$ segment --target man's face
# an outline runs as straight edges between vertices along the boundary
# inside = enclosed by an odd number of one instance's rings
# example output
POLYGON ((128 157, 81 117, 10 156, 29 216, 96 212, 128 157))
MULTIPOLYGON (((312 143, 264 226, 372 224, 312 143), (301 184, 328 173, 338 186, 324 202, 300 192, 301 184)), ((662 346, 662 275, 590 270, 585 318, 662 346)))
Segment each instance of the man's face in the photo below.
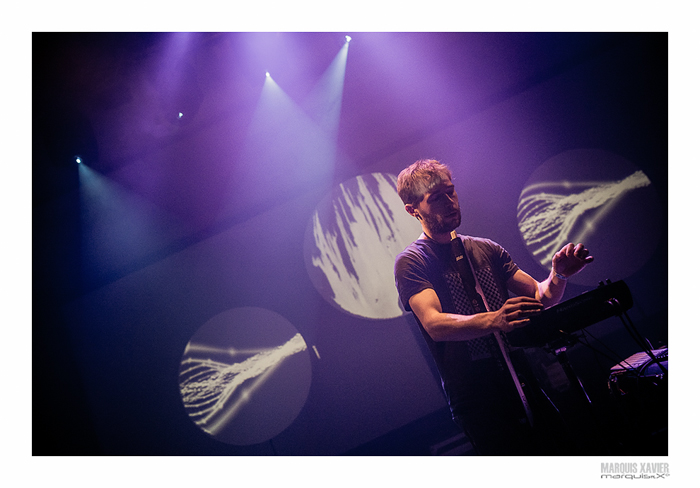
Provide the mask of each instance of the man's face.
POLYGON ((423 222, 431 236, 448 233, 457 228, 461 223, 461 212, 455 188, 450 179, 445 179, 424 195, 423 199, 416 208, 417 212, 421 217, 423 222))

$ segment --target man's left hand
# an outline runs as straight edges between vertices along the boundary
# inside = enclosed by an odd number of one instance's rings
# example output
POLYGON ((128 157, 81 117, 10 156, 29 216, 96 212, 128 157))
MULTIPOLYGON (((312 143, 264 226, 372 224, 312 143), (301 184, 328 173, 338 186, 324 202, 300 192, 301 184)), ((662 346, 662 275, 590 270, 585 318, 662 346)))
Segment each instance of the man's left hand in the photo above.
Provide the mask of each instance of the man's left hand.
POLYGON ((575 244, 569 243, 553 256, 552 261, 552 268, 556 274, 563 276, 567 278, 579 272, 586 266, 594 260, 582 243, 575 244))

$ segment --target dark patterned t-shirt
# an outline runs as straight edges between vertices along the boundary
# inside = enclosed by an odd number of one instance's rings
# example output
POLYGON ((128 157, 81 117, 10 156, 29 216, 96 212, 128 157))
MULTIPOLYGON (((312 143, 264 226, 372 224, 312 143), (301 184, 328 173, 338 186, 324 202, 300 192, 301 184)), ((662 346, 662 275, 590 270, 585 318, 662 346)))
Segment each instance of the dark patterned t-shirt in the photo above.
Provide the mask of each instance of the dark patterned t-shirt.
MULTIPOLYGON (((443 312, 469 315, 474 313, 465 293, 452 253, 450 244, 442 244, 429 239, 418 239, 396 257, 395 268, 396 285, 401 303, 405 310, 410 311, 409 298, 427 288, 432 288, 439 298, 443 312)), ((451 341, 437 342, 432 340, 416 317, 423 335, 437 365, 450 406, 454 408, 461 403, 472 401, 473 392, 478 390, 478 383, 494 381, 493 377, 486 377, 474 368, 474 364, 485 360, 493 363, 494 373, 505 379, 507 372, 493 335, 467 341, 451 341)), ((519 269, 502 247, 491 240, 460 235, 490 310, 498 310, 508 298, 507 282, 519 269)))

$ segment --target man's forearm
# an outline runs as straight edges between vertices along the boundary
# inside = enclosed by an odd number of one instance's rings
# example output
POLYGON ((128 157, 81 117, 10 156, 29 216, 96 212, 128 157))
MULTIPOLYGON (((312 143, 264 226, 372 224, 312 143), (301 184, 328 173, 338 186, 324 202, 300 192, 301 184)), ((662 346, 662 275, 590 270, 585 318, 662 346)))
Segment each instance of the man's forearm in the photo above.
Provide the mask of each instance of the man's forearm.
POLYGON ((557 304, 561 301, 566 287, 566 280, 558 277, 552 268, 547 279, 538 283, 538 294, 537 298, 541 301, 545 308, 548 308, 557 304))
POLYGON ((485 336, 495 331, 493 324, 493 312, 486 312, 473 315, 465 315, 445 313, 437 313, 425 319, 425 321, 422 325, 430 337, 436 342, 447 341, 460 341, 469 340, 485 336))

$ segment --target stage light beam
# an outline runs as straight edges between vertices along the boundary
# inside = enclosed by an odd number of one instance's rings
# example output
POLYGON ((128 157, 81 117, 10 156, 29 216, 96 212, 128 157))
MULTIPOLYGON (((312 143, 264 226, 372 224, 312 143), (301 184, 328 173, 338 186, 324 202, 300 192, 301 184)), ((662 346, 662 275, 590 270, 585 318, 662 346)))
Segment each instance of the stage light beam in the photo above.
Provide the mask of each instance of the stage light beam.
POLYGON ((321 129, 327 133, 331 141, 336 142, 342 104, 342 99, 349 45, 346 41, 328 67, 305 100, 303 105, 305 110, 321 129))

